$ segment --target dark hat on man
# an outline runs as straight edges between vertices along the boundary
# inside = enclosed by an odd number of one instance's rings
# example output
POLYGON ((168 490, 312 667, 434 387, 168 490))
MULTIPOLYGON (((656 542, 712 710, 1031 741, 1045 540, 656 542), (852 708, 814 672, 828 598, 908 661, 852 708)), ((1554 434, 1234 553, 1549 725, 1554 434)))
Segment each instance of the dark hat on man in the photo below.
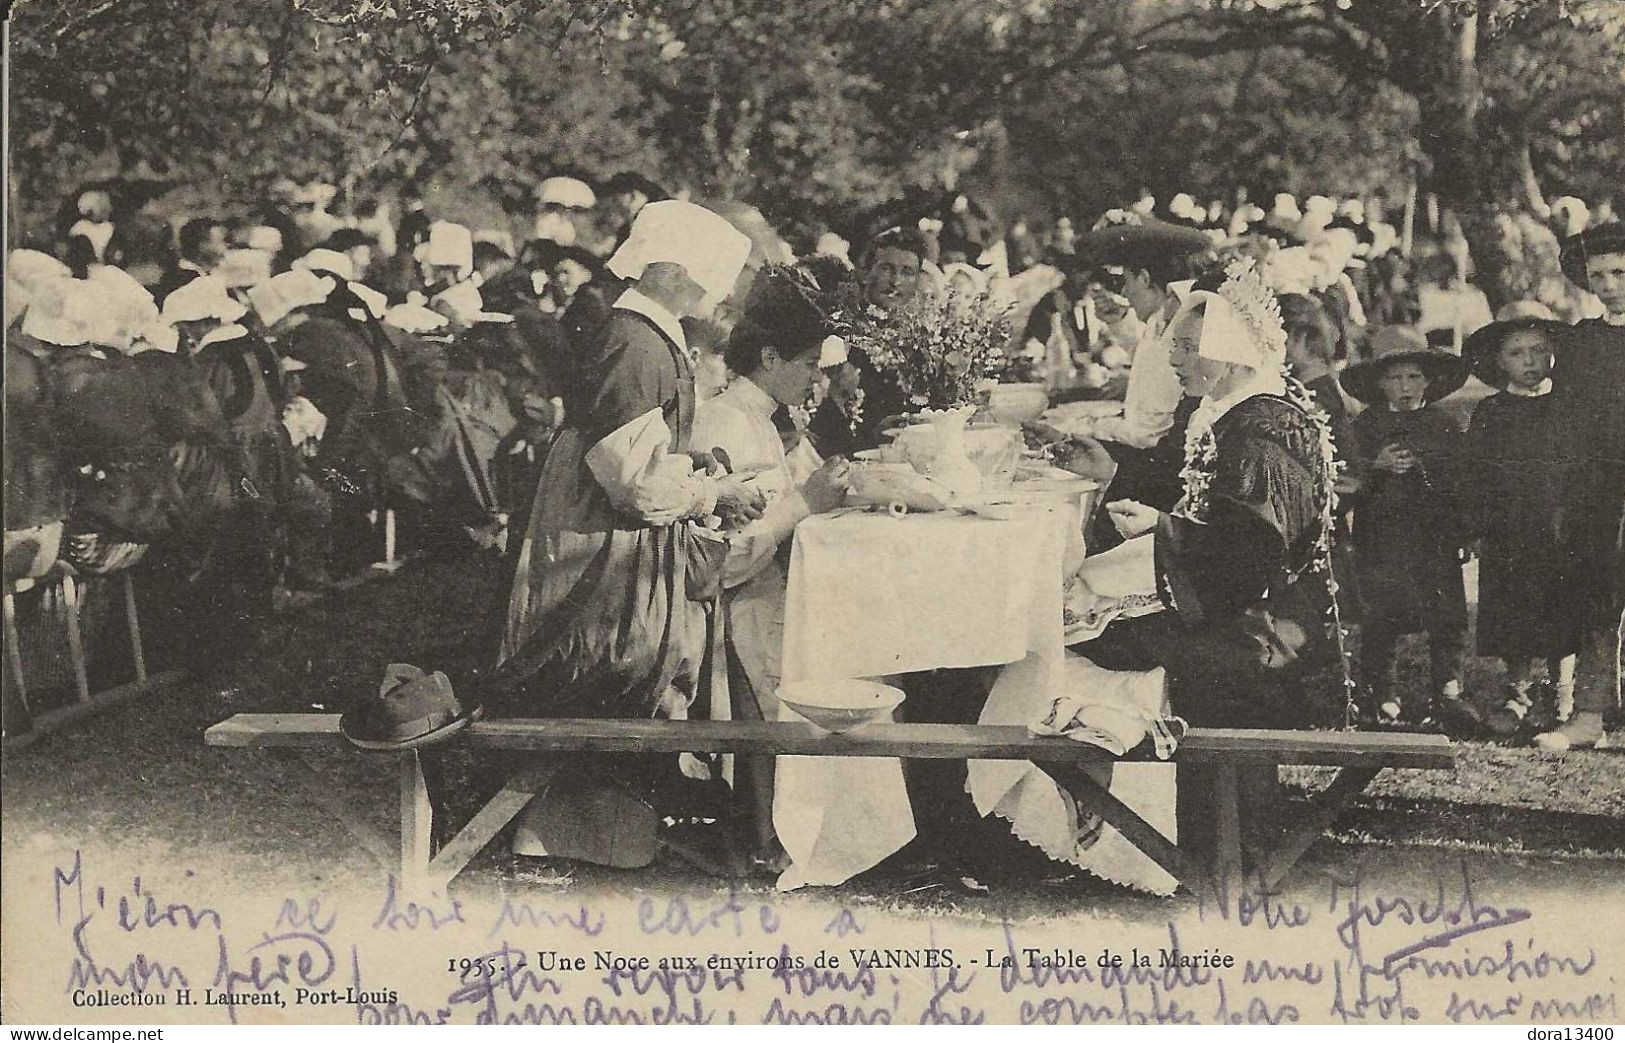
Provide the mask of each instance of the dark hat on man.
POLYGON ((1589 282, 1586 269, 1588 258, 1608 254, 1625 254, 1625 222, 1614 221, 1592 227, 1578 234, 1566 238, 1561 242, 1560 255, 1561 267, 1566 277, 1578 287, 1589 289, 1589 282))
POLYGON ((1352 396, 1371 407, 1386 402, 1380 386, 1381 376, 1393 364, 1407 362, 1420 365, 1428 379, 1425 401, 1432 404, 1459 389, 1468 377, 1468 365, 1462 358, 1438 348, 1429 346, 1424 335, 1409 326, 1388 326, 1377 331, 1370 339, 1371 358, 1344 369, 1340 377, 1343 388, 1352 396))
POLYGON ((669 193, 664 187, 645 175, 630 171, 623 171, 615 175, 601 188, 600 195, 640 193, 650 202, 660 201, 671 198, 669 193))
POLYGON ((1568 330, 1568 326, 1555 320, 1532 317, 1521 317, 1493 322, 1475 331, 1464 342, 1463 355, 1473 375, 1486 384, 1498 388, 1505 386, 1506 380, 1498 361, 1501 348, 1512 335, 1523 332, 1535 332, 1553 338, 1568 330))
POLYGON ((1145 219, 1136 224, 1117 224, 1095 229, 1082 237, 1076 245, 1077 256, 1085 263, 1092 265, 1117 265, 1132 269, 1152 269, 1167 261, 1205 252, 1212 248, 1212 240, 1198 228, 1154 219, 1145 219))
POLYGON ((457 700, 448 677, 442 672, 427 673, 411 664, 389 664, 377 692, 360 700, 343 715, 340 722, 341 733, 354 745, 364 749, 389 751, 411 749, 445 741, 482 716, 482 708, 467 709, 457 700))

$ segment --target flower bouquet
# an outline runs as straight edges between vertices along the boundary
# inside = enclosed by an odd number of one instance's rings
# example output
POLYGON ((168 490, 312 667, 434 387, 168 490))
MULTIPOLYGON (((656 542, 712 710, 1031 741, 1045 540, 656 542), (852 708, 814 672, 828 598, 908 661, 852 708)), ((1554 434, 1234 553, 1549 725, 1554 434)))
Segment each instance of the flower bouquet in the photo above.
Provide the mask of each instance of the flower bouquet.
POLYGON ((865 309, 854 315, 847 343, 862 350, 873 366, 891 376, 909 405, 917 409, 946 409, 977 403, 981 382, 999 376, 1007 364, 1005 349, 1010 337, 1007 308, 993 301, 988 293, 964 296, 952 292, 944 294, 921 294, 909 302, 881 315, 865 309))

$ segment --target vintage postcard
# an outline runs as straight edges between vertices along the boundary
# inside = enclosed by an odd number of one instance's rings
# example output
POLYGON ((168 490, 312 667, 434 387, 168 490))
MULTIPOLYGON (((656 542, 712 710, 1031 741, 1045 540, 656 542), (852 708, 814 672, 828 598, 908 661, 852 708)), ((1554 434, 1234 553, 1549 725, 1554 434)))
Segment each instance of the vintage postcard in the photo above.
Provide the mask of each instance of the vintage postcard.
POLYGON ((5 35, 5 632, 0 1018, 15 1026, 907 1024, 1516 1025, 1533 1039, 1611 1040, 1625 974, 1625 779, 1620 682, 1625 599, 1625 7, 1614 0, 545 0, 19 0, 5 35))

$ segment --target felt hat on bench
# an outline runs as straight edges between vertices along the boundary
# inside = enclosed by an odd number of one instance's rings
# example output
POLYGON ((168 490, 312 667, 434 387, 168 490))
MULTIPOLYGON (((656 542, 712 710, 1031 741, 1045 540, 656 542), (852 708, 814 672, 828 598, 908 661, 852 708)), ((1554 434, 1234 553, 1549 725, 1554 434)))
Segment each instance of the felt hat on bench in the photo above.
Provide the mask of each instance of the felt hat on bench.
POLYGON ((483 715, 483 708, 465 709, 457 699, 447 676, 441 672, 428 673, 412 665, 397 663, 388 666, 376 694, 363 697, 342 716, 339 729, 352 744, 363 749, 391 751, 417 748, 447 740, 483 715))

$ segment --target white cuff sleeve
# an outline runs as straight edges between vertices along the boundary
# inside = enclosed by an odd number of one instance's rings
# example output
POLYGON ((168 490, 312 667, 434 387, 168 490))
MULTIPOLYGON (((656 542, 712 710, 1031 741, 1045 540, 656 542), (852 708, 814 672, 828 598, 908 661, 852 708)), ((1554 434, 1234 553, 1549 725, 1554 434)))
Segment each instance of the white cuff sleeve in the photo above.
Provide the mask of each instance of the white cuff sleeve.
POLYGON ((585 454, 588 468, 617 508, 652 526, 668 525, 689 517, 702 517, 711 513, 716 499, 715 483, 694 471, 693 462, 687 455, 669 453, 671 434, 659 409, 653 409, 601 439, 585 454))

